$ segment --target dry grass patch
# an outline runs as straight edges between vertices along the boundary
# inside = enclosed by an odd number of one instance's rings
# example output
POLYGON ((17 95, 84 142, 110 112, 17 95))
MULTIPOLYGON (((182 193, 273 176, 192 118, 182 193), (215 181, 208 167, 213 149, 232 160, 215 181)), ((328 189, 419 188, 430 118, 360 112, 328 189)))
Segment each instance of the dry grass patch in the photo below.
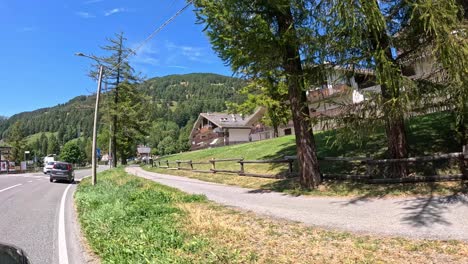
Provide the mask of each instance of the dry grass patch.
POLYGON ((252 177, 240 176, 233 174, 218 173, 214 174, 210 173, 198 173, 189 171, 181 170, 171 170, 160 168, 153 167, 153 168, 146 166, 142 168, 148 171, 153 172, 164 174, 174 175, 197 179, 209 182, 221 183, 222 184, 238 186, 246 188, 258 189, 265 185, 273 184, 279 180, 275 179, 252 177))
POLYGON ((253 263, 409 263, 468 263, 468 244, 456 241, 407 240, 408 239, 355 235, 345 232, 331 231, 310 227, 300 224, 256 216, 252 213, 242 212, 208 203, 193 203, 179 205, 187 214, 183 226, 184 231, 194 235, 204 237, 215 245, 237 252, 239 259, 248 260, 253 263))
POLYGON ((161 168, 144 166, 143 169, 151 172, 188 177, 205 181, 237 186, 246 188, 270 191, 282 192, 293 195, 328 196, 355 197, 399 197, 425 195, 447 195, 468 194, 468 182, 462 182, 458 181, 454 182, 418 183, 390 184, 368 184, 355 182, 337 181, 325 181, 318 189, 308 190, 301 188, 297 179, 276 179, 240 176, 233 174, 215 173, 217 174, 207 173, 199 173, 183 170, 170 170, 161 168))

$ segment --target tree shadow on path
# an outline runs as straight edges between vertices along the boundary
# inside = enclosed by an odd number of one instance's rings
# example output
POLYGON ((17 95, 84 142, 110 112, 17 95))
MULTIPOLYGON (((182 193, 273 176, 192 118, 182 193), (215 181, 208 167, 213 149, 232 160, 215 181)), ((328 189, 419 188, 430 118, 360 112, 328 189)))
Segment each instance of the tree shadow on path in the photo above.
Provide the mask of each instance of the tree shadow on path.
POLYGON ((419 197, 398 202, 397 203, 404 205, 403 210, 407 211, 401 219, 403 223, 416 227, 429 227, 435 224, 446 225, 452 225, 444 216, 444 213, 448 210, 450 205, 459 204, 466 206, 468 206, 468 192, 465 191, 446 196, 437 196, 432 193, 426 197, 419 197))
MULTIPOLYGON (((464 206, 468 206, 468 182, 461 182, 459 188, 454 188, 452 194, 448 195, 438 195, 435 185, 431 185, 431 189, 428 194, 420 197, 402 199, 398 199, 395 203, 401 205, 404 212, 401 221, 405 224, 417 227, 429 227, 435 224, 445 225, 448 226, 452 224, 443 216, 450 208, 451 205, 459 204, 464 206)), ((367 194, 349 200, 345 202, 340 202, 343 206, 356 205, 362 203, 372 202, 376 199, 385 198, 384 194, 376 196, 373 194, 367 194)))

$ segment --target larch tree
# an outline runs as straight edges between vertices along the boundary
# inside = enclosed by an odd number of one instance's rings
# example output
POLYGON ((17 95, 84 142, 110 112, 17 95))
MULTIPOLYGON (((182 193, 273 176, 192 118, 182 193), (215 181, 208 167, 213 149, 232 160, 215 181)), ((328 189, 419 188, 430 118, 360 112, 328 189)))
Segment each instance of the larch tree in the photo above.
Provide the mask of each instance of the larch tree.
MULTIPOLYGON (((103 81, 109 89, 104 97, 104 105, 107 107, 106 112, 110 114, 110 116, 105 116, 104 120, 108 119, 109 125, 111 132, 111 154, 113 158, 112 162, 114 167, 117 165, 117 155, 119 146, 117 136, 120 131, 118 131, 119 113, 120 93, 122 83, 134 83, 140 80, 129 63, 129 56, 135 52, 125 45, 126 38, 124 37, 124 33, 118 33, 112 38, 108 38, 109 45, 101 47, 101 49, 110 54, 109 55, 98 57, 99 63, 105 66, 104 77, 103 81)), ((88 76, 95 79, 98 74, 95 69, 97 69, 99 65, 94 63, 93 69, 88 76)))
POLYGON ((22 124, 21 122, 16 122, 8 129, 7 138, 7 143, 12 147, 10 155, 11 160, 12 160, 17 163, 18 163, 22 160, 23 160, 26 143, 26 142, 23 129, 22 124))
POLYGON ((250 78, 260 76, 271 70, 279 70, 285 78, 288 89, 288 97, 291 110, 296 138, 297 152, 299 167, 299 177, 302 188, 316 188, 321 182, 321 177, 308 105, 306 97, 305 74, 303 67, 303 61, 313 61, 313 53, 301 53, 305 43, 313 43, 314 30, 311 29, 309 13, 310 5, 304 1, 268 0, 249 1, 245 0, 221 0, 217 1, 203 0, 195 0, 196 12, 199 22, 206 25, 206 31, 213 47, 221 59, 231 66, 234 71, 250 78))
POLYGON ((262 119, 262 123, 273 128, 274 137, 278 137, 279 133, 279 127, 282 125, 286 125, 291 119, 291 112, 290 108, 287 104, 288 96, 288 90, 286 84, 280 80, 282 79, 271 76, 267 76, 265 77, 261 77, 251 81, 250 83, 240 90, 240 93, 247 96, 247 99, 242 103, 226 102, 229 112, 238 113, 245 115, 251 114, 259 107, 264 107, 266 111, 262 119))
MULTIPOLYGON (((402 0, 393 1, 387 0, 327 0, 321 2, 320 8, 316 11, 320 26, 320 31, 330 64, 349 69, 370 69, 374 71, 377 84, 381 85, 380 94, 374 97, 365 104, 377 109, 362 108, 366 113, 361 116, 368 120, 382 119, 386 129, 388 154, 389 158, 398 159, 408 157, 408 145, 405 126, 405 117, 419 101, 423 97, 435 100, 422 89, 428 85, 444 89, 444 93, 457 102, 457 109, 466 107, 466 88, 462 88, 463 78, 466 85, 466 60, 467 56, 466 39, 464 45, 460 35, 467 32, 460 30, 461 18, 460 13, 462 9, 456 0, 436 1, 418 0, 414 1, 402 0), (419 59, 428 57, 434 58, 434 64, 442 67, 433 67, 434 72, 420 76, 409 76, 404 72, 407 67, 419 59), (444 82, 434 81, 434 76, 441 76, 440 71, 444 71, 447 77, 444 82)), ((408 171, 406 163, 396 163, 391 166, 390 177, 407 177, 408 171)), ((350 120, 360 122, 364 121, 356 118, 350 120)), ((456 110, 461 113, 466 110, 456 110)))

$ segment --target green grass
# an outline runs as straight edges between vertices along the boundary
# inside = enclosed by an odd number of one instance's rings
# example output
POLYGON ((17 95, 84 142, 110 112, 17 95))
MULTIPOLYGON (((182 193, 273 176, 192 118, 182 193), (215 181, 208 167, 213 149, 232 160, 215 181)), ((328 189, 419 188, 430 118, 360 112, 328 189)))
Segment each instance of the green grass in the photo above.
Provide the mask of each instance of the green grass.
POLYGON ((41 132, 39 133, 38 133, 31 135, 27 137, 26 138, 26 143, 29 144, 33 144, 36 140, 40 139, 41 135, 44 134, 46 135, 44 136, 50 137, 53 133, 56 137, 58 133, 56 132, 41 132))
POLYGON ((89 179, 85 179, 80 184, 75 196, 81 226, 91 248, 100 257, 104 263, 190 263, 197 259, 206 259, 208 263, 216 263, 216 259, 211 259, 210 252, 216 253, 217 256, 234 260, 236 259, 235 253, 222 248, 213 249, 209 243, 203 239, 190 236, 182 230, 181 225, 184 213, 178 205, 196 202, 204 202, 206 197, 198 195, 189 195, 168 187, 146 180, 126 174, 123 169, 119 168, 99 174, 99 183, 95 186, 90 185, 89 179))
MULTIPOLYGON (((466 192, 466 186, 452 183, 375 185, 345 182, 331 182, 325 183, 320 190, 302 190, 296 180, 292 179, 283 180, 267 179, 262 179, 223 174, 207 174, 158 169, 145 167, 145 170, 191 177, 203 180, 257 189, 279 191, 294 194, 302 194, 336 196, 356 196, 360 195, 375 196, 391 195, 448 194, 466 192)), ((429 155, 435 153, 461 152, 461 146, 457 142, 451 126, 455 117, 449 113, 436 113, 410 119, 407 123, 409 148, 411 156, 429 155)), ((279 159, 287 155, 294 155, 296 151, 294 135, 249 143, 195 151, 166 156, 160 159, 172 161, 179 160, 207 161, 213 158, 219 159, 226 158, 243 158, 247 160, 279 159)), ((333 144, 333 140, 336 136, 336 131, 328 131, 315 133, 318 157, 351 157, 371 155, 373 157, 384 157, 386 148, 385 135, 382 129, 375 133, 367 135, 363 144, 351 141, 339 145, 333 144)), ((365 167, 347 163, 320 162, 322 173, 341 173, 345 174, 362 173, 365 167)), ((280 174, 287 172, 287 164, 245 164, 245 172, 265 174, 280 174)), ((438 173, 454 173, 452 165, 447 162, 436 163, 438 173)), ((239 165, 235 162, 216 163, 216 169, 239 170, 239 165)), ((419 165, 409 169, 430 175, 433 171, 432 164, 428 163, 423 166, 419 165)), ((211 165, 194 165, 194 169, 207 170, 211 169, 211 165)))
POLYGON ((357 235, 348 232, 330 231, 286 221, 261 217, 255 214, 231 209, 206 201, 204 196, 192 195, 125 173, 121 167, 100 174, 97 186, 90 186, 90 179, 83 180, 78 187, 75 197, 81 227, 90 247, 100 258, 103 263, 383 263, 387 262, 404 263, 424 263, 428 261, 436 263, 467 263, 468 247, 466 243, 454 241, 432 241, 357 235))

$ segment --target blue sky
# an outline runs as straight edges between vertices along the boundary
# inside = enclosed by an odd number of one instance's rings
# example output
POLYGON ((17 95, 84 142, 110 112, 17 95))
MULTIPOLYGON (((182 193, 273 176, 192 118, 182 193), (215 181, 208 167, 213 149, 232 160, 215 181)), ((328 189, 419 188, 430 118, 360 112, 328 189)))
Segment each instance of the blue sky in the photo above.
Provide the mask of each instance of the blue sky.
MULTIPOLYGON (((77 52, 98 55, 105 55, 98 47, 106 45, 105 37, 111 37, 118 32, 125 32, 128 46, 135 48, 155 29, 185 5, 185 0, 24 0, 0 0, 0 31, 2 35, 0 43, 0 115, 7 116, 22 112, 64 103, 77 95, 87 95, 95 91, 96 84, 86 76, 91 64, 91 60, 73 55, 77 52)), ((195 24, 196 19, 191 6, 142 48, 131 61, 135 69, 147 77, 196 72, 211 72, 226 75, 233 74, 213 52, 206 36, 202 31, 203 26, 195 24)))

